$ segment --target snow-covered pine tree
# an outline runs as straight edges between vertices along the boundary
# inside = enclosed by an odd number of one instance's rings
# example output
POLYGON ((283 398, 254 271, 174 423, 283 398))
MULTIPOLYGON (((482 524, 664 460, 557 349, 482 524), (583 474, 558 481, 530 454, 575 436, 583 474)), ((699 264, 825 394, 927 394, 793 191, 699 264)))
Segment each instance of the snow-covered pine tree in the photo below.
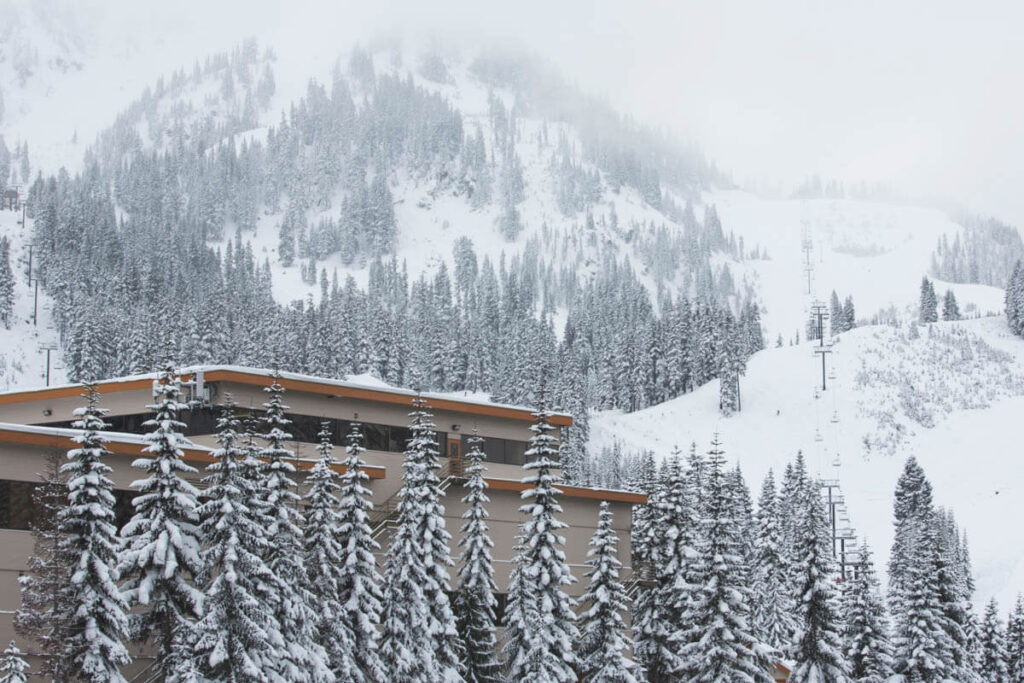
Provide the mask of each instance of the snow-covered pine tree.
POLYGON ((575 667, 578 661, 571 647, 578 635, 573 608, 574 602, 563 587, 573 582, 563 549, 565 540, 558 531, 569 526, 555 517, 562 509, 557 499, 557 477, 550 471, 557 466, 557 446, 543 389, 534 422, 524 468, 530 473, 522 481, 530 487, 522 493, 526 503, 519 509, 528 519, 520 526, 519 543, 514 561, 514 583, 510 582, 506 624, 508 680, 531 680, 565 683, 576 680, 575 667))
POLYGON ((895 533, 889 561, 889 596, 890 612, 897 621, 903 613, 902 592, 909 585, 908 567, 916 551, 913 544, 921 530, 921 522, 932 514, 932 490, 923 470, 914 457, 910 457, 905 464, 904 470, 898 480, 894 496, 894 517, 895 533))
POLYGON ((681 649, 679 675, 692 682, 742 681, 771 682, 770 667, 771 650, 758 641, 749 626, 751 590, 744 582, 747 572, 743 564, 741 531, 736 523, 735 493, 730 490, 730 478, 724 470, 725 458, 716 434, 705 462, 705 501, 699 519, 700 531, 696 548, 697 556, 690 583, 696 586, 688 615, 691 621, 691 635, 681 649))
POLYGON ((1024 596, 1018 594, 1014 608, 1009 617, 1006 633, 1006 646, 1009 683, 1024 683, 1024 596))
POLYGON ((795 641, 797 626, 795 615, 795 601, 790 586, 791 571, 788 555, 785 551, 780 510, 780 502, 776 489, 773 472, 769 471, 764 480, 758 502, 757 521, 757 533, 755 541, 755 559, 753 563, 753 591, 751 625, 756 635, 766 644, 780 652, 787 652, 795 641))
POLYGON ((15 280, 10 265, 10 242, 7 236, 1 236, 0 241, 0 324, 9 329, 13 321, 14 291, 15 280))
POLYGON ((266 544, 262 519, 249 504, 258 495, 241 473, 246 452, 241 443, 240 424, 230 395, 226 395, 222 413, 217 423, 218 447, 211 455, 216 459, 206 469, 210 473, 203 481, 209 486, 203 493, 204 502, 199 508, 200 528, 205 548, 200 584, 204 594, 204 614, 195 627, 195 658, 199 674, 208 681, 267 681, 284 649, 284 642, 271 605, 275 579, 262 559, 266 544))
POLYGON ((58 522, 60 513, 68 503, 68 489, 61 471, 61 455, 54 453, 47 458, 41 485, 37 486, 32 497, 33 505, 37 513, 31 525, 31 532, 34 539, 34 550, 27 563, 29 572, 20 578, 22 605, 14 615, 14 625, 18 634, 38 644, 42 658, 41 674, 59 680, 65 678, 68 664, 68 653, 64 646, 67 624, 70 618, 66 593, 70 578, 70 561, 58 522))
POLYGON ((99 407, 99 395, 94 386, 86 388, 87 405, 74 411, 75 420, 71 425, 83 432, 72 439, 80 446, 67 452, 70 461, 61 468, 67 480, 68 504, 59 515, 59 525, 69 562, 70 578, 66 592, 68 621, 63 644, 69 656, 66 674, 70 679, 95 682, 124 681, 119 669, 131 659, 122 641, 127 634, 126 604, 118 586, 117 558, 118 542, 114 508, 113 483, 108 476, 112 469, 101 460, 110 454, 105 447, 106 439, 101 433, 108 425, 102 419, 107 411, 99 407))
POLYGON ((385 596, 381 645, 382 661, 386 672, 395 679, 445 683, 462 680, 457 649, 457 627, 447 596, 447 567, 452 564, 448 551, 449 534, 444 527, 439 481, 435 471, 439 468, 435 428, 425 401, 418 395, 413 401, 410 429, 412 435, 406 448, 398 527, 389 547, 385 579, 385 596))
POLYGON ((798 548, 798 561, 795 574, 800 579, 797 610, 799 618, 799 630, 792 654, 796 664, 790 677, 791 683, 844 683, 849 680, 841 640, 842 622, 839 601, 834 582, 835 572, 831 543, 831 534, 824 505, 815 482, 806 487, 799 518, 800 538, 798 548))
POLYGON ((888 622, 884 603, 874 568, 870 548, 864 541, 858 551, 860 561, 856 574, 847 583, 843 596, 845 623, 843 634, 844 650, 848 664, 851 680, 860 683, 884 683, 892 674, 892 648, 888 634, 888 622))
POLYGON ((356 662, 354 648, 355 638, 344 615, 337 573, 344 559, 344 544, 347 540, 343 528, 344 521, 339 512, 337 493, 340 489, 332 467, 333 463, 330 422, 323 421, 319 432, 318 459, 306 481, 310 488, 306 496, 307 502, 304 529, 304 557, 309 589, 314 595, 317 620, 314 630, 315 641, 326 653, 329 666, 338 681, 362 682, 366 680, 356 662))
POLYGON ((581 680, 594 683, 635 683, 633 662, 627 658, 625 652, 629 646, 622 614, 627 608, 625 589, 619 578, 621 563, 617 558, 618 539, 612 526, 612 514, 606 501, 601 501, 598 526, 591 540, 587 563, 590 582, 580 601, 587 608, 580 616, 580 629, 582 637, 578 652, 581 680))
POLYGON ((999 617, 997 604, 994 598, 987 604, 982 620, 980 634, 981 654, 980 673, 983 680, 987 683, 1007 683, 1009 674, 1007 663, 1007 654, 1005 637, 999 617))
POLYGON ((342 617, 352 634, 354 656, 361 675, 366 681, 383 681, 386 677, 380 661, 378 628, 382 610, 381 578, 377 571, 374 553, 380 546, 372 537, 369 519, 373 506, 369 499, 370 492, 366 485, 369 477, 363 470, 364 464, 361 455, 364 451, 362 430, 358 423, 352 423, 347 438, 345 472, 340 476, 339 505, 340 530, 343 539, 341 563, 336 567, 339 600, 342 610, 342 617))
POLYGON ((933 284, 927 277, 923 277, 921 282, 919 308, 919 320, 923 323, 930 323, 938 321, 938 303, 933 284))
POLYGON ((637 674, 654 683, 661 681, 672 668, 667 662, 669 631, 662 617, 662 607, 659 599, 661 591, 658 569, 661 565, 660 541, 663 537, 657 523, 661 501, 666 492, 666 488, 660 475, 654 471, 653 460, 643 474, 641 489, 648 497, 647 503, 633 507, 632 560, 634 572, 642 572, 648 580, 641 584, 634 602, 632 614, 634 639, 634 656, 639 666, 637 674))
POLYGON ((946 631, 939 582, 934 570, 934 559, 938 552, 933 514, 909 516, 896 530, 903 535, 901 541, 908 554, 901 566, 902 583, 893 609, 895 624, 893 640, 894 670, 903 680, 925 683, 937 683, 948 679, 954 664, 952 654, 953 644, 946 631))
POLYGON ((465 678, 468 683, 497 683, 502 680, 500 663, 496 656, 495 613, 496 600, 494 594, 497 590, 494 583, 491 553, 493 542, 489 537, 486 505, 489 501, 486 492, 484 454, 481 449, 482 439, 474 428, 473 435, 466 441, 470 451, 464 456, 467 462, 464 487, 467 492, 462 501, 467 505, 459 543, 462 550, 459 573, 459 584, 454 603, 457 624, 464 650, 465 678))
POLYGON ((169 681, 177 681, 184 662, 191 660, 191 649, 181 636, 189 631, 201 608, 202 595, 191 581, 201 571, 200 544, 197 526, 197 489, 182 477, 198 470, 184 463, 181 446, 184 441, 178 416, 186 407, 181 401, 181 382, 172 364, 168 363, 160 371, 153 389, 154 403, 147 407, 156 414, 143 425, 154 430, 143 436, 147 445, 143 452, 149 456, 135 460, 131 466, 145 470, 149 476, 131 484, 139 492, 133 502, 135 514, 122 530, 123 544, 119 573, 126 579, 121 589, 129 606, 134 610, 129 617, 129 633, 135 641, 156 641, 158 671, 169 681))
POLYGON ((300 501, 293 478, 295 467, 290 461, 295 456, 284 443, 292 438, 286 430, 291 421, 286 417, 287 406, 283 404, 284 389, 275 375, 270 386, 263 388, 269 399, 263 404, 265 411, 260 420, 265 446, 258 451, 263 463, 264 488, 260 493, 260 502, 269 525, 266 530, 267 541, 265 562, 274 577, 273 610, 279 624, 285 645, 284 655, 278 663, 278 674, 288 681, 322 681, 333 680, 326 653, 316 639, 315 628, 318 621, 315 607, 316 597, 310 592, 303 560, 300 501))
POLYGON ((961 319, 958 303, 952 289, 947 289, 947 290, 943 298, 942 319, 948 321, 953 321, 961 319))
POLYGON ((27 680, 29 666, 22 653, 12 639, 0 658, 0 683, 25 683, 27 680))

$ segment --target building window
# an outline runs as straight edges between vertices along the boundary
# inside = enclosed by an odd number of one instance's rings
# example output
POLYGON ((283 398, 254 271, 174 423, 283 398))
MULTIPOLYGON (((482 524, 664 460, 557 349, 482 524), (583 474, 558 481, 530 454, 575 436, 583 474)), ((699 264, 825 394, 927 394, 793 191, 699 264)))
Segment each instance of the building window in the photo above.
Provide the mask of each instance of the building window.
POLYGON ((35 507, 33 499, 33 494, 38 484, 29 482, 6 480, 0 480, 0 529, 29 530, 32 522, 35 518, 35 507))

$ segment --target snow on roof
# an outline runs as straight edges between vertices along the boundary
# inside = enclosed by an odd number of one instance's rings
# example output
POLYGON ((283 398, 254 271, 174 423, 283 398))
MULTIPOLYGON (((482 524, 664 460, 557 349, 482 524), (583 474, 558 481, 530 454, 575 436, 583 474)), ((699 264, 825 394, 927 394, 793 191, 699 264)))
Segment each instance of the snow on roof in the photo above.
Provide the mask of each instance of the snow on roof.
MULTIPOLYGON (((83 430, 70 428, 46 426, 27 425, 15 423, 0 422, 0 432, 9 431, 46 436, 73 438, 81 435, 83 430)), ((109 442, 147 445, 144 435, 120 432, 102 431, 102 437, 109 442)), ((186 448, 205 451, 213 451, 209 447, 197 444, 183 437, 183 446, 186 448)))
MULTIPOLYGON (((328 378, 289 372, 278 371, 276 375, 282 379, 308 382, 326 386, 336 386, 340 388, 359 389, 389 393, 412 398, 418 394, 415 390, 393 386, 369 374, 350 375, 344 379, 328 378)), ((443 400, 475 405, 529 412, 535 411, 533 407, 500 403, 491 401, 489 395, 481 392, 418 392, 426 400, 443 400)), ((202 371, 203 375, 217 371, 225 371, 265 377, 269 379, 275 375, 274 370, 233 365, 195 365, 178 368, 179 375, 191 375, 202 371)), ((5 392, 0 392, 0 397, 7 395, 20 395, 74 389, 83 386, 80 384, 64 384, 5 392)), ((101 387, 107 384, 121 383, 144 380, 156 380, 159 373, 154 372, 106 379, 95 383, 101 387)), ((570 414, 555 412, 556 416, 571 418, 570 414)))

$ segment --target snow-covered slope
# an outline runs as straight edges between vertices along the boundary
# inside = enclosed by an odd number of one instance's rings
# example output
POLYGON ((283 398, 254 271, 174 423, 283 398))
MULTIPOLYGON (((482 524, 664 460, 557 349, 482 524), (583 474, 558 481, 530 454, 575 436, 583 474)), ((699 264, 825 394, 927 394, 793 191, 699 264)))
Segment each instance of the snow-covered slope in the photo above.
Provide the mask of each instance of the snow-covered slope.
POLYGON ((1024 514, 1024 465, 1014 433, 1016 421, 1024 408, 1024 340, 1009 335, 1003 317, 935 324, 931 334, 923 327, 919 338, 912 339, 907 327, 867 326, 840 335, 828 362, 827 390, 820 393, 821 365, 808 343, 764 350, 750 359, 746 376, 741 380, 742 412, 725 419, 717 411, 718 381, 669 402, 631 414, 601 412, 592 421, 592 447, 620 443, 626 451, 648 449, 665 456, 677 445, 685 451, 693 441, 704 451, 716 432, 729 456, 741 465, 750 487, 755 490, 770 467, 778 475, 801 449, 811 470, 824 478, 838 478, 846 496, 851 522, 860 537, 868 539, 879 558, 885 558, 892 540, 892 494, 907 455, 916 455, 933 484, 936 504, 951 508, 968 535, 976 574, 979 604, 992 596, 1007 605, 1024 584, 1024 549, 1011 540, 1014 521, 1024 514))
MULTIPOLYGON (((57 333, 53 325, 51 313, 51 299, 40 290, 38 294, 38 325, 34 324, 35 292, 29 281, 29 249, 31 226, 30 220, 27 228, 21 225, 21 211, 0 210, 0 234, 10 239, 10 262, 15 281, 15 302, 11 327, 7 330, 0 324, 0 392, 19 388, 41 386, 45 384, 47 367, 47 346, 57 349, 57 333)), ((59 350, 53 350, 50 355, 50 384, 58 384, 66 381, 59 350)))

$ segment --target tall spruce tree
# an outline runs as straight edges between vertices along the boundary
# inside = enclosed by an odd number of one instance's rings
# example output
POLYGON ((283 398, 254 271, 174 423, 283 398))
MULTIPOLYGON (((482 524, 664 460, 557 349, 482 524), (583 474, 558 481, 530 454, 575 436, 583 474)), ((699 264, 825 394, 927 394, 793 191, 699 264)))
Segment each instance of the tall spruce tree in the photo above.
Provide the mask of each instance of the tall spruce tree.
POLYGON ((935 683, 945 680, 951 675, 954 663, 952 655, 953 643, 946 631, 939 579, 934 570, 935 559, 939 552, 933 515, 929 514, 909 517, 901 530, 903 535, 902 542, 909 553, 902 565, 903 583, 893 610, 896 620, 893 639, 894 653, 894 671, 908 681, 935 683))
POLYGON ((159 373, 153 389, 154 403, 147 407, 156 414, 143 425, 153 430, 144 436, 147 446, 142 451, 148 456, 138 459, 131 464, 147 472, 147 478, 133 482, 132 487, 140 491, 133 501, 135 513, 122 530, 124 542, 119 570, 125 581, 121 590, 133 611, 129 618, 131 637, 137 641, 156 641, 157 667, 167 681, 176 681, 192 659, 191 647, 182 637, 192 629, 193 620, 200 615, 202 595, 192 582, 202 568, 197 523, 197 489, 182 476, 198 471, 185 463, 181 447, 186 440, 180 431, 185 425, 177 418, 186 407, 180 400, 182 396, 181 382, 172 364, 166 363, 159 373))
POLYGON ((60 512, 58 524, 66 546, 70 575, 66 593, 68 621, 63 645, 68 654, 67 676, 74 680, 101 682, 124 680, 119 668, 131 659, 122 641, 127 634, 127 605, 118 586, 117 558, 118 544, 114 507, 113 483, 108 475, 112 469, 101 460, 110 455, 102 431, 108 426, 102 418, 107 411, 99 407, 99 393, 90 385, 86 390, 87 405, 74 411, 73 427, 83 431, 72 439, 80 446, 67 452, 70 462, 61 467, 68 486, 68 505, 60 512))
POLYGON ((337 475, 332 468, 333 461, 330 422, 324 421, 318 434, 319 441, 318 448, 319 458, 307 479, 306 511, 304 529, 304 557, 309 589, 315 597, 317 619, 314 630, 314 640, 326 653, 328 665, 338 681, 362 681, 366 680, 356 663, 354 634, 344 616, 337 570, 345 557, 343 547, 346 540, 343 528, 344 521, 339 512, 337 475))
MULTIPOLYGON (((634 571, 644 571, 648 580, 640 585, 633 612, 634 655, 640 667, 640 672, 646 679, 655 683, 666 680, 673 668, 674 654, 670 648, 671 633, 665 614, 664 596, 668 594, 670 577, 664 567, 665 558, 661 541, 670 533, 661 526, 663 502, 669 491, 663 466, 662 472, 656 476, 653 472, 647 475, 646 492, 648 496, 648 502, 634 509, 633 560, 634 571)), ((675 468, 679 469, 678 452, 675 456, 675 468)))
POLYGON ((41 485, 37 486, 31 496, 36 515, 30 526, 34 542, 33 553, 27 561, 29 572, 20 578, 22 605, 14 616, 14 627, 21 636, 37 643, 42 657, 40 673, 59 681, 67 677, 68 653, 64 646, 67 628, 70 618, 67 590, 70 580, 70 560, 59 523, 59 515, 68 503, 68 489, 61 470, 60 455, 55 452, 47 458, 41 485))
POLYGON ((363 435, 359 423, 352 423, 347 438, 345 470, 340 479, 339 505, 340 528, 343 541, 341 561, 336 568, 339 601, 342 609, 342 618, 352 633, 354 657, 361 676, 368 681, 380 681, 386 678, 381 662, 379 650, 379 627, 382 607, 381 578, 377 571, 374 553, 381 547, 373 538, 368 519, 374 505, 369 501, 370 491, 366 485, 369 479, 363 468, 363 435))
POLYGON ((447 596, 447 568, 451 563, 448 551, 449 534, 444 527, 439 480, 436 473, 438 452, 434 426, 425 401, 418 395, 413 401, 410 429, 412 435, 406 448, 398 525, 388 551, 385 581, 385 598, 381 647, 383 664, 389 675, 399 680, 435 681, 444 682, 462 680, 457 650, 457 627, 447 596))
POLYGON ((27 681, 29 666, 22 653, 12 639, 0 658, 0 683, 24 683, 27 681))
POLYGON ((981 624, 980 637, 981 652, 980 673, 983 680, 987 683, 1006 683, 1009 679, 1009 671, 1007 665, 1007 653, 1005 636, 999 617, 997 604, 994 598, 987 604, 981 624))
POLYGON ((1006 646, 1009 683, 1024 683, 1024 596, 1018 594, 1015 604, 1008 621, 1006 633, 1006 646))
POLYGON ((284 389, 275 375, 270 386, 263 388, 269 399, 263 404, 265 411, 260 420, 263 428, 262 437, 265 443, 258 453, 263 461, 264 481, 260 503, 267 518, 267 553, 265 561, 274 578, 273 607, 285 645, 284 657, 278 663, 280 676, 290 681, 322 681, 333 680, 326 653, 316 639, 315 627, 318 622, 315 606, 316 598, 310 590, 303 560, 300 499, 294 479, 295 466, 290 462, 295 456, 284 443, 292 438, 286 430, 291 421, 286 417, 287 406, 283 404, 284 389))
POLYGON ((454 605, 457 623, 465 654, 465 678, 468 683, 496 683, 502 680, 500 663, 496 657, 495 613, 497 589, 494 582, 491 550, 494 544, 489 535, 487 524, 487 484, 483 476, 486 469, 483 463, 485 457, 481 447, 483 440, 474 428, 473 434, 467 441, 469 450, 465 457, 467 461, 464 487, 467 493, 462 499, 467 508, 463 515, 462 537, 459 542, 462 552, 460 560, 459 583, 454 605))
POLYGON ((529 474, 522 480, 529 488, 522 493, 526 503, 519 509, 528 520, 521 525, 506 613, 506 643, 508 674, 510 680, 540 680, 561 683, 576 680, 575 667, 578 661, 571 647, 578 635, 573 608, 574 602, 563 587, 574 582, 563 549, 565 540, 558 531, 569 526, 555 517, 563 511, 557 499, 557 476, 551 471, 559 466, 557 460, 558 447, 542 390, 534 422, 524 468, 529 474))
POLYGON ((199 511, 200 528, 204 544, 202 573, 199 580, 204 594, 204 614, 195 627, 195 654, 198 671, 205 681, 269 681, 277 660, 283 654, 284 644, 273 608, 274 577, 262 559, 267 543, 260 517, 250 505, 258 495, 241 472, 246 454, 241 442, 240 425, 231 396, 227 395, 217 425, 218 448, 211 454, 215 460, 206 468, 210 474, 203 480, 207 485, 199 511))
POLYGON ((753 606, 751 618, 752 629, 764 643, 781 652, 787 652, 794 643, 794 637, 797 630, 793 592, 790 588, 791 570, 785 550, 779 499, 773 474, 770 469, 764 480, 758 503, 755 554, 753 565, 753 606))
POLYGON ((926 276, 921 281, 919 308, 919 320, 923 323, 932 323, 938 321, 938 303, 933 284, 926 276))
POLYGON ((618 538, 612 526, 612 514, 607 501, 601 501, 598 526, 591 540, 587 563, 590 582, 580 601, 586 608, 580 616, 582 638, 578 653, 582 680, 594 683, 636 683, 632 670, 634 666, 625 653, 629 646, 622 614, 627 608, 625 589, 619 578, 621 563, 617 557, 618 538))
POLYGON ((751 594, 750 587, 744 583, 747 573, 744 565, 741 532, 736 522, 735 494, 730 488, 730 478, 724 470, 725 458, 716 434, 706 460, 705 481, 705 500, 700 517, 696 565, 691 583, 696 586, 689 615, 692 620, 692 635, 681 650, 681 664, 679 675, 692 682, 743 681, 773 681, 770 672, 770 650, 757 640, 749 625, 751 594))
POLYGON ((835 586, 835 569, 831 544, 832 539, 824 504, 816 486, 813 482, 805 490, 800 511, 798 557, 795 574, 799 578, 797 611, 799 616, 799 630, 793 653, 795 665, 789 680, 793 683, 844 683, 849 680, 841 639, 842 625, 839 601, 835 586))
POLYGON ((13 321, 14 293, 15 281, 10 265, 10 242, 7 236, 0 236, 0 323, 5 328, 9 329, 13 321))
POLYGON ((858 550, 859 562, 857 571, 847 584, 843 595, 845 618, 845 627, 843 633, 843 642, 851 680, 860 683, 884 683, 892 674, 892 649, 888 633, 888 624, 885 606, 875 572, 869 547, 865 541, 858 550))

